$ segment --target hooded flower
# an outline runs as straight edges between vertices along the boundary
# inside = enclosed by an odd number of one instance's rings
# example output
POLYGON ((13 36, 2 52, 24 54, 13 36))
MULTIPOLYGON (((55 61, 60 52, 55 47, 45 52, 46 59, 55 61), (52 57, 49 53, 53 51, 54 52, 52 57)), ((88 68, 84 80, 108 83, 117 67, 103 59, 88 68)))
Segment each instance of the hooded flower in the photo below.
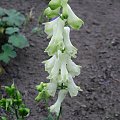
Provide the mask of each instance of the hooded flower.
POLYGON ((56 25, 59 18, 59 17, 49 22, 43 23, 45 26, 45 33, 49 36, 46 38, 48 38, 52 37, 53 33, 53 27, 56 25))
POLYGON ((50 56, 54 55, 57 51, 58 50, 63 50, 64 48, 63 37, 63 33, 65 22, 60 18, 58 18, 58 20, 56 24, 54 25, 53 30, 53 35, 50 42, 49 43, 48 47, 46 48, 45 52, 48 52, 49 57, 50 56))
POLYGON ((75 64, 71 59, 70 57, 67 62, 67 68, 68 72, 72 75, 72 77, 78 76, 80 74, 80 70, 81 66, 75 64))
POLYGON ((64 27, 64 43, 66 52, 71 56, 76 57, 77 51, 77 50, 72 44, 70 40, 70 28, 68 27, 64 27))
POLYGON ((78 92, 78 91, 82 91, 82 89, 80 87, 76 86, 76 85, 73 80, 72 76, 69 74, 68 86, 68 90, 70 94, 71 97, 76 96, 77 96, 78 92))
POLYGON ((66 64, 67 60, 67 55, 64 53, 62 53, 60 60, 61 58, 61 69, 60 70, 61 72, 60 77, 61 75, 60 79, 61 83, 63 83, 67 82, 68 78, 68 71, 66 67, 67 62, 66 64))
POLYGON ((56 59, 56 55, 54 55, 50 58, 51 59, 41 62, 45 64, 45 72, 46 70, 49 74, 54 66, 56 59))
POLYGON ((76 16, 69 5, 67 5, 68 9, 67 7, 68 11, 68 20, 67 20, 69 25, 74 29, 79 30, 79 29, 84 23, 81 19, 76 16))
POLYGON ((57 117, 59 115, 61 104, 65 97, 68 91, 64 89, 60 90, 60 91, 58 95, 58 98, 55 104, 51 106, 50 107, 50 112, 55 113, 56 113, 57 117))
POLYGON ((54 10, 61 6, 61 0, 52 0, 50 1, 48 6, 53 10, 54 10))
POLYGON ((57 83, 55 83, 49 82, 51 83, 47 83, 46 89, 49 95, 54 97, 57 89, 57 83))
POLYGON ((50 75, 46 78, 56 80, 58 77, 60 70, 61 63, 60 59, 61 51, 58 51, 58 56, 56 58, 53 68, 51 70, 50 75))
POLYGON ((60 7, 54 10, 50 10, 52 9, 49 7, 45 9, 44 14, 49 18, 54 18, 58 16, 59 16, 60 11, 60 7))

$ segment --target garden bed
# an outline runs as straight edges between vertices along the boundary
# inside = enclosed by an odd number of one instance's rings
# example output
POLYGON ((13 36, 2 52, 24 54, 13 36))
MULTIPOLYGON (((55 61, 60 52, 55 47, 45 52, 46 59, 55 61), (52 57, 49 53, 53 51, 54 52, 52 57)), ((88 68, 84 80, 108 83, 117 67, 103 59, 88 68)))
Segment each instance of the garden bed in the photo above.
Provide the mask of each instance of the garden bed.
MULTIPOLYGON (((63 111, 62 115, 61 120, 120 120, 120 39, 120 13, 119 15, 120 7, 120 1, 106 0, 107 1, 99 0, 90 0, 92 1, 84 0, 70 0, 70 4, 73 9, 78 16, 85 22, 85 24, 80 31, 71 31, 71 38, 73 43, 78 49, 77 59, 74 59, 76 63, 81 65, 82 67, 81 75, 75 78, 76 83, 81 86, 84 92, 80 92, 78 96, 71 99, 68 95, 63 103, 63 111)), ((34 100, 37 94, 35 87, 38 84, 42 81, 46 81, 47 74, 44 70, 44 66, 41 62, 47 58, 47 54, 43 52, 49 42, 46 38, 46 36, 42 31, 40 35, 31 34, 32 29, 37 25, 37 21, 38 17, 43 11, 47 5, 47 0, 0 0, 0 7, 8 9, 13 8, 25 14, 29 13, 31 8, 33 8, 33 14, 35 18, 25 27, 21 29, 30 42, 30 47, 17 51, 19 51, 17 57, 11 61, 9 65, 2 64, 5 69, 5 74, 0 77, 0 85, 10 85, 14 81, 16 85, 22 93, 26 104, 31 110, 31 115, 26 119, 31 120, 40 120, 48 114, 43 103, 38 103, 34 100)), ((56 100, 54 98, 51 102, 56 100)))

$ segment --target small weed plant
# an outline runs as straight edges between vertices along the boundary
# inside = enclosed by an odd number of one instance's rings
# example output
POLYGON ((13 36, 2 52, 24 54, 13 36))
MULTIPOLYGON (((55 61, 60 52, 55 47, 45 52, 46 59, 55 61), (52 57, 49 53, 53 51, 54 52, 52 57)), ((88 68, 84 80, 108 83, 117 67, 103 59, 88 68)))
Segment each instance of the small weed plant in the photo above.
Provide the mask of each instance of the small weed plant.
POLYGON ((23 104, 22 96, 13 83, 11 86, 4 86, 4 89, 6 93, 6 97, 2 97, 2 99, 0 101, 0 107, 3 111, 3 115, 1 116, 0 114, 0 120, 25 120, 25 118, 29 115, 30 111, 30 109, 26 107, 24 103, 23 104))

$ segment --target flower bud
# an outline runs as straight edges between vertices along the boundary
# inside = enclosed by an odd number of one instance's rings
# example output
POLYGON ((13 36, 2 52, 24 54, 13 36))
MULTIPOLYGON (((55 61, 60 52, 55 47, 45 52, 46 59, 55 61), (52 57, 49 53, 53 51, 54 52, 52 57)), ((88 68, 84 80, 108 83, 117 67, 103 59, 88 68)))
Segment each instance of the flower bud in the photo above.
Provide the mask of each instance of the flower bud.
POLYGON ((67 20, 69 25, 74 29, 79 30, 80 28, 84 23, 81 19, 76 16, 69 5, 67 5, 68 9, 68 20, 67 20))
POLYGON ((44 13, 47 17, 51 19, 51 18, 55 18, 55 17, 59 16, 60 8, 60 7, 54 10, 50 10, 52 9, 49 7, 45 9, 44 13))
POLYGON ((61 6, 61 0, 52 0, 50 1, 48 6, 53 10, 54 10, 61 6))

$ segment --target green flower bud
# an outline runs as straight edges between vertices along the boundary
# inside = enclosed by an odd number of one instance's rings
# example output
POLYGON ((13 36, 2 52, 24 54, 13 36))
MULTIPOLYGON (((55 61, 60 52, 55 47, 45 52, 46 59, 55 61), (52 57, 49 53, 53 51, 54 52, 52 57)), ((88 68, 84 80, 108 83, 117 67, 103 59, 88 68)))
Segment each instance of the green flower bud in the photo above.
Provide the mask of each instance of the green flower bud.
POLYGON ((62 17, 63 19, 67 19, 68 17, 68 7, 67 6, 68 0, 63 0, 61 1, 62 9, 62 17))
POLYGON ((38 84, 36 87, 36 89, 40 92, 44 89, 43 82, 41 82, 39 86, 38 84))
POLYGON ((52 0, 50 1, 48 6, 53 10, 54 10, 61 6, 61 0, 52 0))
POLYGON ((70 26, 74 29, 79 30, 80 28, 84 23, 81 19, 76 16, 69 5, 67 5, 68 9, 68 20, 67 21, 70 26))
POLYGON ((58 16, 59 16, 60 8, 54 9, 56 10, 51 10, 51 8, 49 7, 45 9, 44 14, 49 18, 54 18, 58 16))

